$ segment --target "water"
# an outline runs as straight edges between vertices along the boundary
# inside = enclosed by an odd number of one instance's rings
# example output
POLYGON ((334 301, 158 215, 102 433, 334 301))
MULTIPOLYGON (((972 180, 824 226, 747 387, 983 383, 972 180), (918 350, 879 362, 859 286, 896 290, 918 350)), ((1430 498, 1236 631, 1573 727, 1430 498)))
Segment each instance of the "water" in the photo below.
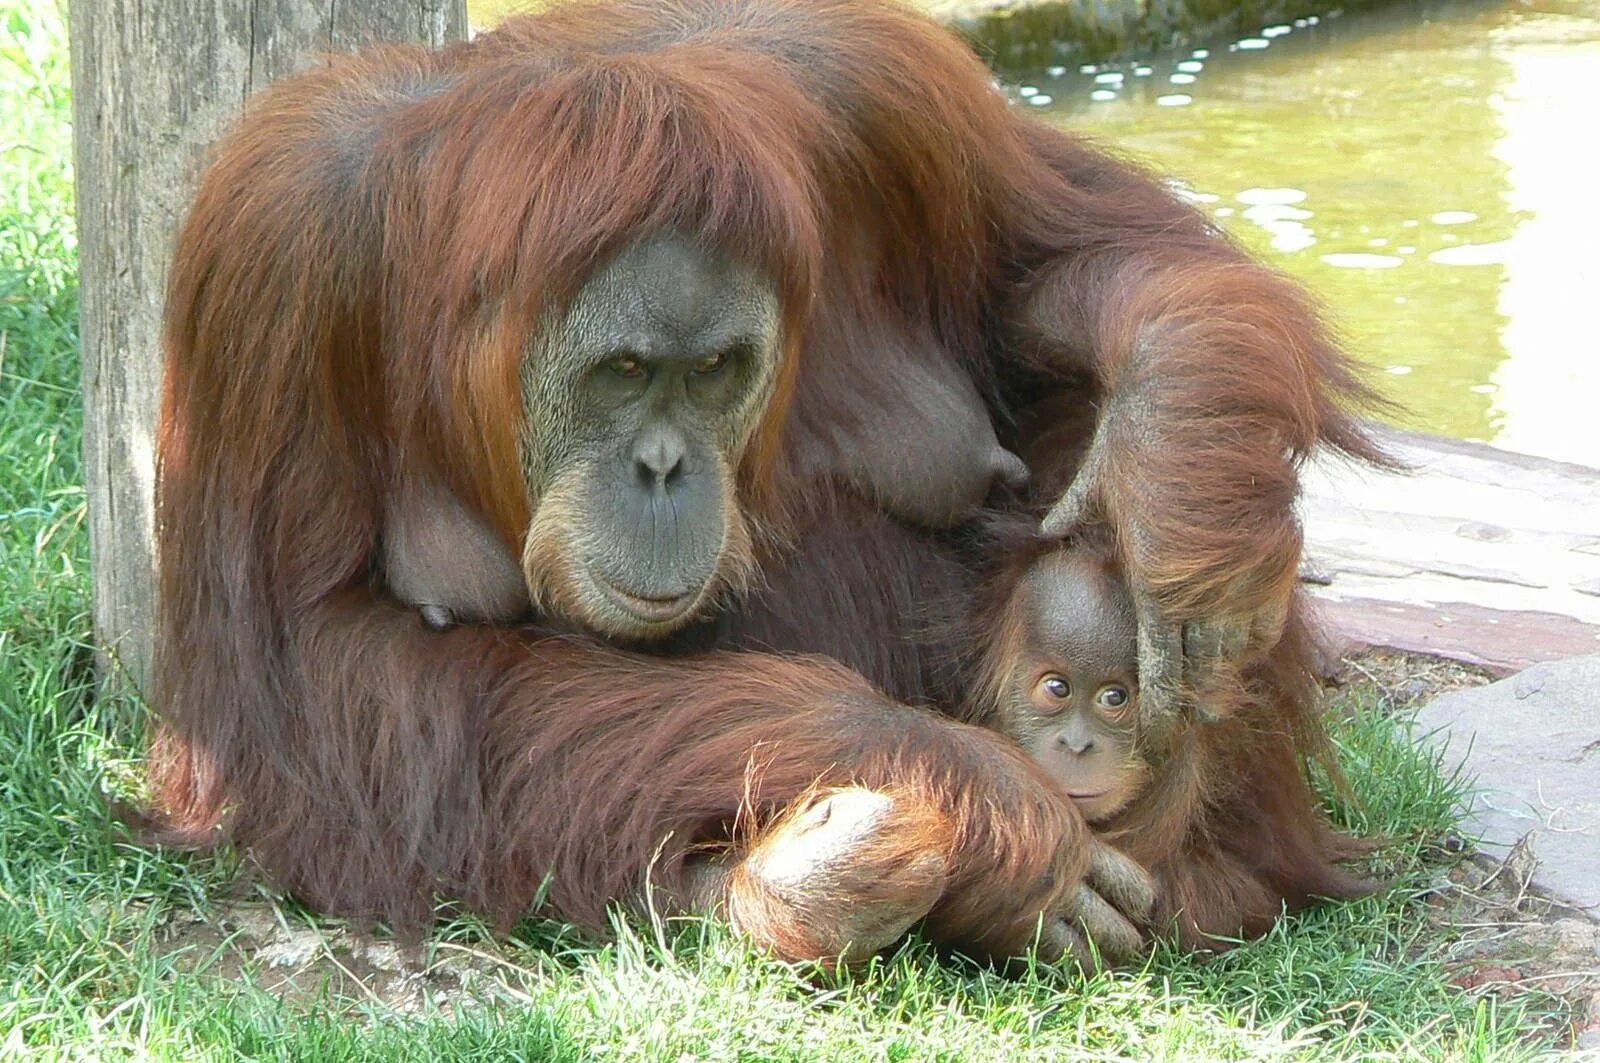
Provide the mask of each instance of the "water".
POLYGON ((1404 425, 1565 460, 1600 466, 1600 104, 1600 0, 1534 0, 1528 3, 1401 4, 1375 13, 1290 22, 1193 50, 1081 71, 1078 64, 1000 72, 1019 107, 1095 138, 1180 179, 1188 194, 1240 241, 1321 293, 1355 353, 1375 368, 1377 384, 1407 408, 1404 425))

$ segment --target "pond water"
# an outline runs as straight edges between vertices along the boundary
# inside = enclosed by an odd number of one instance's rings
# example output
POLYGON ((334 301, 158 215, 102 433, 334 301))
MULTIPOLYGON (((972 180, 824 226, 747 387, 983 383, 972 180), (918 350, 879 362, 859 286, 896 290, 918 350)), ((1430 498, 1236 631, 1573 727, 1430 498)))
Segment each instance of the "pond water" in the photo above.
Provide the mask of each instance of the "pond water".
POLYGON ((1094 68, 1071 65, 1000 70, 1016 103, 1168 173, 1235 238, 1319 291, 1355 353, 1375 368, 1377 384, 1407 408, 1401 424, 1564 460, 1600 466, 1600 82, 1600 0, 1531 0, 1525 3, 1407 3, 1370 13, 1300 19, 1197 49, 1094 68))

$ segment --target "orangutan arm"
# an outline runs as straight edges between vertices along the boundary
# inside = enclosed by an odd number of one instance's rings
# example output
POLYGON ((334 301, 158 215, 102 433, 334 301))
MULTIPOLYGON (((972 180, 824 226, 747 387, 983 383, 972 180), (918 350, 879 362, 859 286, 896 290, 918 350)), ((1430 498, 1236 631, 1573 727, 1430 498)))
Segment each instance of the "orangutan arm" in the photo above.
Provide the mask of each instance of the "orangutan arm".
POLYGON ((1377 457, 1346 408, 1373 400, 1328 336, 1308 293, 1231 245, 1206 219, 1155 180, 1047 129, 1029 127, 1029 143, 1044 165, 1025 196, 1031 263, 1011 309, 1008 357, 1031 371, 1087 378, 1100 398, 1094 436, 1076 476, 1043 521, 1048 533, 1065 534, 1084 522, 1103 520, 1115 529, 1137 596, 1144 711, 1151 722, 1174 715, 1180 704, 1219 705, 1225 679, 1276 643, 1295 582, 1303 535, 1294 509, 1301 461, 1320 443, 1360 457, 1377 457))

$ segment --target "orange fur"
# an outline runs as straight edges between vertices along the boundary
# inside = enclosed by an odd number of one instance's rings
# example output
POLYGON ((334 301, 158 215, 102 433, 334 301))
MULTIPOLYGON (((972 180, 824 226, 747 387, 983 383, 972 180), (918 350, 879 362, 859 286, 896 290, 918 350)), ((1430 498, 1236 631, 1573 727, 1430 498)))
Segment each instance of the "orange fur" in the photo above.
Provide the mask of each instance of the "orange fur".
MULTIPOLYGON (((1134 565, 1178 615, 1224 614, 1287 597, 1300 542, 1292 511, 1295 460, 1316 442, 1368 453, 1340 402, 1362 394, 1297 290, 1245 258, 1154 182, 1008 110, 982 65, 953 35, 899 5, 853 0, 617 0, 561 7, 439 52, 382 47, 285 80, 263 94, 215 153, 179 238, 167 301, 167 370, 158 489, 161 596, 151 768, 153 830, 167 842, 236 842, 276 881, 325 910, 422 925, 442 898, 512 921, 524 914, 548 875, 553 909, 590 926, 652 879, 674 892, 694 847, 729 840, 741 807, 765 823, 817 786, 857 784, 912 794, 949 830, 948 881, 929 922, 941 939, 1012 951, 1081 883, 1089 859, 1085 826, 1027 758, 994 735, 891 702, 837 663, 746 653, 627 656, 592 636, 550 639, 558 614, 527 630, 427 630, 374 585, 384 497, 424 466, 518 553, 541 500, 527 496, 518 379, 529 338, 611 252, 667 228, 764 270, 783 299, 787 342, 776 393, 738 472, 738 494, 765 582, 804 581, 807 538, 834 530, 843 498, 817 442, 844 390, 893 378, 894 358, 943 357, 968 372, 998 421, 1076 379, 1104 405, 1157 410, 1158 437, 1118 437, 1104 505, 1134 565)), ((1285 898, 1325 887, 1320 827, 1297 763, 1316 730, 1298 695, 1299 652, 1266 632, 1253 650, 1265 738, 1232 804, 1182 797, 1150 836, 1194 828, 1177 896, 1250 883, 1285 898), (1236 827, 1274 840, 1252 864, 1214 840, 1236 827)), ((848 616, 898 614, 897 594, 936 566, 961 582, 981 570, 933 536, 902 530, 900 570, 851 588, 848 616)), ((870 632, 860 667, 890 660, 895 682, 943 698, 948 675, 911 630, 903 647, 870 632)), ((788 612, 775 650, 801 650, 831 618, 788 612)), ((1266 910, 1251 899, 1207 913, 1222 923, 1266 910)), ((1215 790, 1221 770, 1199 766, 1195 792, 1215 790)))

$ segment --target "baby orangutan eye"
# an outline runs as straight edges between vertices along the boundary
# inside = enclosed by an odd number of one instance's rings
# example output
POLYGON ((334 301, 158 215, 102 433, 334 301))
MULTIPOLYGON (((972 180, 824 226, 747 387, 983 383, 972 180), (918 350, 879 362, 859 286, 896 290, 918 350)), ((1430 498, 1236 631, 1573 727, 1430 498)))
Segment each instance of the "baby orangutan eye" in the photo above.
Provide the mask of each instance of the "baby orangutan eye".
POLYGON ((1119 709, 1125 706, 1129 699, 1128 691, 1120 685, 1109 685, 1100 689, 1096 696, 1096 701, 1100 706, 1111 709, 1119 709))
POLYGON ((1040 689, 1051 698, 1058 700, 1064 700, 1071 696, 1071 686, 1067 679, 1059 675, 1052 674, 1044 677, 1039 684, 1040 689))

